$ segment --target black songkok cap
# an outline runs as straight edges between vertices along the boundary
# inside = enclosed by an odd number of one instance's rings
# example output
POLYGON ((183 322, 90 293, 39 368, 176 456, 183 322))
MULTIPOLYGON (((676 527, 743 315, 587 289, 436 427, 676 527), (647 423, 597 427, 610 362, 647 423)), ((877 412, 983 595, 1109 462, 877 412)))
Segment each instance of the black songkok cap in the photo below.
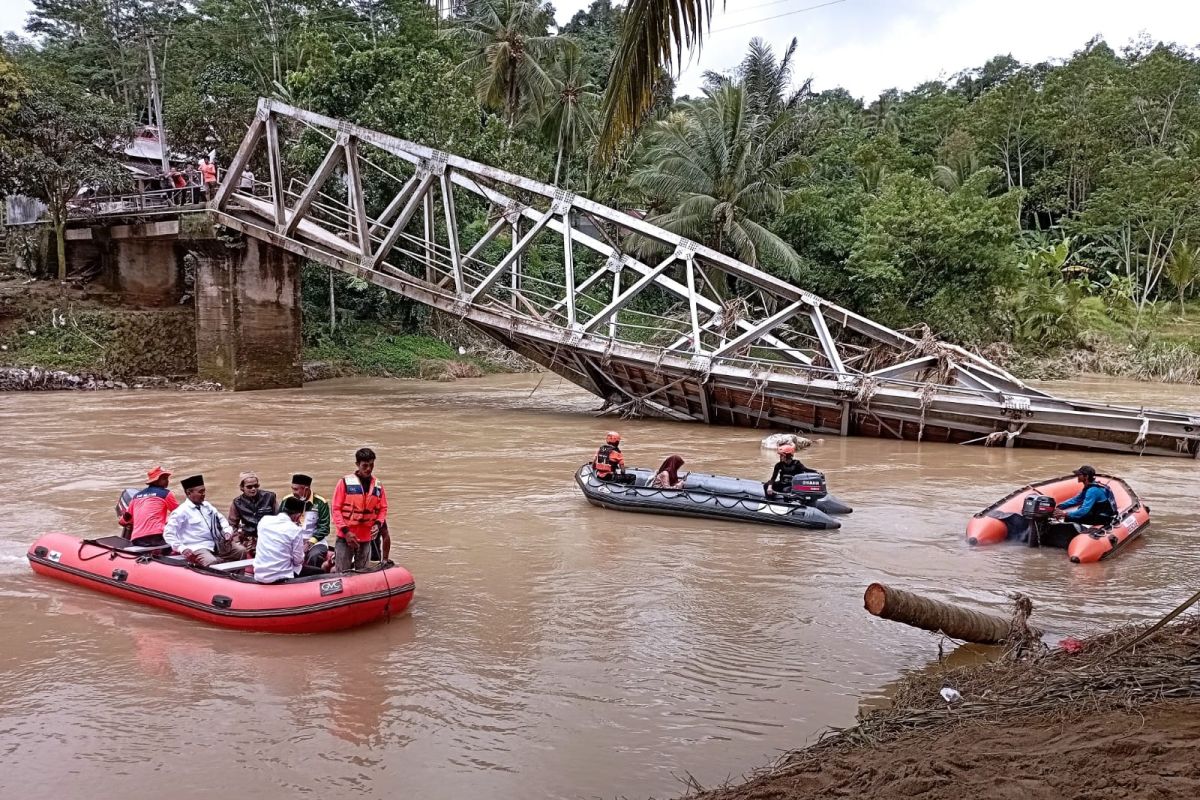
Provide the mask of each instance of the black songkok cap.
POLYGON ((311 486, 313 481, 312 477, 304 474, 297 473, 292 476, 291 483, 306 486, 311 486))
POLYGON ((290 515, 302 513, 306 510, 306 502, 294 496, 289 496, 283 500, 280 506, 280 510, 284 513, 290 515))
POLYGON ((204 479, 202 475, 194 475, 182 480, 181 484, 184 491, 187 491, 193 488, 204 485, 204 479))

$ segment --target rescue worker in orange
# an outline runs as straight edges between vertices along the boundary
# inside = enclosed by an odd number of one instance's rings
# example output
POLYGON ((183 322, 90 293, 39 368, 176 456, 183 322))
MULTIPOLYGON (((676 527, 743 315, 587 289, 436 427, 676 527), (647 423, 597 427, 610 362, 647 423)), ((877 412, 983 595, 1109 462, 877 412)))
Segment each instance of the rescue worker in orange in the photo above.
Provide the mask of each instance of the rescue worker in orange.
POLYGON ((331 510, 332 522, 337 534, 335 549, 335 567, 340 572, 365 569, 369 560, 373 536, 378 528, 386 523, 387 501, 383 487, 373 475, 376 458, 374 451, 364 447, 355 453, 356 471, 341 478, 335 488, 331 510))
POLYGON ((594 475, 599 480, 623 483, 629 482, 625 472, 625 464, 620 448, 621 437, 617 431, 609 431, 606 436, 606 442, 598 450, 592 464, 594 475))
POLYGON ((171 472, 157 466, 147 472, 147 486, 134 496, 120 521, 129 530, 128 537, 132 542, 140 546, 161 546, 165 544, 162 534, 169 514, 179 506, 178 500, 168 488, 171 472))
POLYGON ((779 493, 790 494, 792 490, 792 481, 795 475, 811 471, 804 464, 794 457, 796 449, 793 444, 783 444, 776 449, 780 459, 775 465, 769 481, 763 484, 764 492, 767 497, 772 497, 779 493))

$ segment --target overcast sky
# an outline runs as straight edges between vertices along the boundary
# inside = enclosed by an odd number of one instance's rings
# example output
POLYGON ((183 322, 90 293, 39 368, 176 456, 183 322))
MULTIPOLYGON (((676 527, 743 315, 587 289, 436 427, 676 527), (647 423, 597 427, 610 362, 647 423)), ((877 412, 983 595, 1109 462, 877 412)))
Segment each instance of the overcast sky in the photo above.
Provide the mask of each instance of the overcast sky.
MULTIPOLYGON (((1191 47, 1200 46, 1200 2, 1192 0, 889 0, 729 0, 726 11, 718 11, 702 52, 685 65, 678 91, 695 92, 702 70, 726 71, 737 65, 751 37, 761 36, 781 53, 793 36, 800 40, 795 61, 797 79, 812 77, 818 90, 841 85, 857 96, 872 99, 882 90, 893 87, 907 89, 923 81, 952 75, 963 69, 978 66, 995 54, 1010 53, 1024 63, 1065 58, 1098 33, 1117 48, 1143 32, 1157 40, 1173 41, 1191 47)), ((31 4, 28 0, 0 0, 0 30, 21 29, 31 4)), ((591 0, 553 0, 562 23, 591 0)))

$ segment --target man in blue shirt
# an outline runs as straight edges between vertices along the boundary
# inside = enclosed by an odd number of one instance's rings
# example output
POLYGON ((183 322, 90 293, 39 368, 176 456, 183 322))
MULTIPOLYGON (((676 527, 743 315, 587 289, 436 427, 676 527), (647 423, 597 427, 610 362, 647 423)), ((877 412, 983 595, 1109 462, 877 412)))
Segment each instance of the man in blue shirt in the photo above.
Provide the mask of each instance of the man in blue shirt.
POLYGON ((1054 513, 1067 521, 1087 525, 1105 525, 1113 521, 1117 515, 1117 511, 1112 493, 1107 487, 1096 482, 1096 472, 1094 468, 1086 464, 1073 472, 1084 488, 1074 497, 1060 504, 1054 513))

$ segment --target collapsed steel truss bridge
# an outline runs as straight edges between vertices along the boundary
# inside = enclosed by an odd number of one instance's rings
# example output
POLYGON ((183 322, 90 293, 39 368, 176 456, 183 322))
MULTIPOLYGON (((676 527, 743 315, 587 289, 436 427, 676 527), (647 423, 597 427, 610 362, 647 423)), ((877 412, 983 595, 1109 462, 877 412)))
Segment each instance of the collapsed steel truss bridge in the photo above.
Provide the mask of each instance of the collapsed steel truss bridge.
POLYGON ((1030 387, 977 354, 922 334, 893 330, 755 268, 628 214, 535 180, 265 98, 209 207, 219 223, 460 318, 512 349, 605 399, 614 411, 705 422, 932 441, 1082 449, 1191 457, 1200 455, 1200 418, 1189 414, 1064 400, 1030 387), (267 162, 270 182, 242 179, 249 165, 267 162), (314 169, 312 153, 325 153, 314 169))

